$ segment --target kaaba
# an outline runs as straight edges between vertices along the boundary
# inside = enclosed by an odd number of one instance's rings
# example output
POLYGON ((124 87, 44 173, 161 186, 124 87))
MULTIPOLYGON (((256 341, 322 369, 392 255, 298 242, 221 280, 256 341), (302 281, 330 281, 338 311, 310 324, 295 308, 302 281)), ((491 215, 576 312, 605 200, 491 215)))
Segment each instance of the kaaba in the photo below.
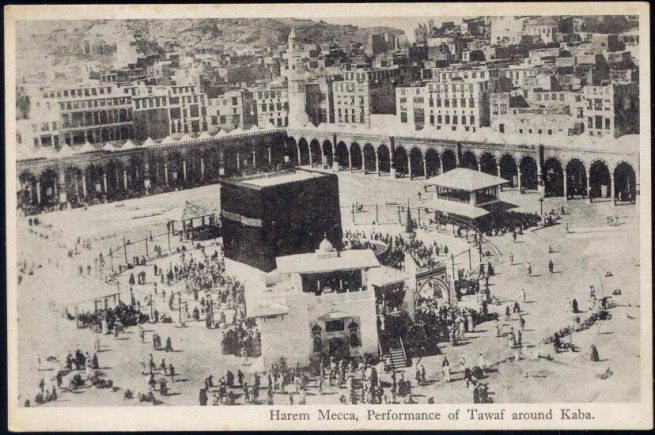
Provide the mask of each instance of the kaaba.
POLYGON ((314 252, 326 235, 335 248, 340 249, 342 244, 341 218, 339 201, 338 180, 337 175, 298 169, 291 172, 273 173, 254 178, 235 180, 221 180, 220 185, 221 219, 224 249, 226 258, 246 264, 266 272, 276 269, 275 257, 314 252))

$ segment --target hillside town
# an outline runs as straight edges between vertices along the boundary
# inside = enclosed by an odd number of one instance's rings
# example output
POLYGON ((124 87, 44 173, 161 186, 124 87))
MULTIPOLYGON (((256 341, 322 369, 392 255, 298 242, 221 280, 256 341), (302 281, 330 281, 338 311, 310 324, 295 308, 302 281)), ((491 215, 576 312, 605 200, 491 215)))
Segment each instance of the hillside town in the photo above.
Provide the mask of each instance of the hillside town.
POLYGON ((291 34, 289 41, 266 47, 252 46, 230 51, 220 48, 164 52, 155 42, 140 35, 121 35, 115 40, 83 39, 70 63, 61 62, 51 68, 28 71, 18 81, 17 147, 31 152, 43 148, 57 151, 63 146, 132 141, 138 144, 146 141, 231 130, 313 124, 374 129, 379 125, 393 123, 408 132, 490 132, 519 137, 526 143, 539 142, 543 137, 600 136, 618 137, 638 133, 639 96, 638 92, 639 50, 638 22, 631 16, 548 17, 478 17, 448 21, 417 23, 411 44, 407 35, 396 32, 370 34, 366 43, 318 44, 291 34))

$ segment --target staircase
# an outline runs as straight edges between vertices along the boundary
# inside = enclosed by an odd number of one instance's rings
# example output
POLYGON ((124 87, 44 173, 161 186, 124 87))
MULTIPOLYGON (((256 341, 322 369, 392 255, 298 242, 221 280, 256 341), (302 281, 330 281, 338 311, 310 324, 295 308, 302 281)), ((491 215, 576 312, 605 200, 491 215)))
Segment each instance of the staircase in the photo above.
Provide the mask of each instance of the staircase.
POLYGON ((404 348, 401 338, 390 338, 385 343, 387 350, 383 355, 383 359, 386 360, 389 355, 395 369, 405 368, 408 367, 406 354, 404 348))

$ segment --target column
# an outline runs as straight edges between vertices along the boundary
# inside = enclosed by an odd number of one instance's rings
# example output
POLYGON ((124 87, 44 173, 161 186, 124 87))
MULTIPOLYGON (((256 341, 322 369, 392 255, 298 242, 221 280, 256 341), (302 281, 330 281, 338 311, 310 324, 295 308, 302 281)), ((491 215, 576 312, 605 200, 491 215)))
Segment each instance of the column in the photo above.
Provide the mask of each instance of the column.
POLYGON ((75 191, 77 196, 79 196, 79 180, 77 174, 74 179, 75 187, 75 191))
POLYGON ((498 164, 497 167, 497 176, 500 177, 501 177, 501 171, 500 164, 498 164))
POLYGON ((268 152, 268 160, 269 164, 272 164, 272 150, 270 146, 269 146, 267 150, 268 152))
POLYGON ((367 173, 366 168, 366 164, 364 151, 364 147, 361 147, 361 152, 362 170, 363 174, 365 174, 367 173))
POLYGON ((166 161, 164 164, 164 171, 165 181, 166 185, 169 185, 169 179, 168 168, 168 164, 166 161))
POLYGON ((377 176, 380 176, 379 160, 379 156, 378 151, 379 150, 375 149, 375 168, 377 176))
POLYGON ((585 169, 586 181, 586 185, 588 202, 591 203, 591 193, 590 182, 590 178, 586 173, 586 167, 585 169))
POLYGON ((311 145, 308 149, 309 153, 309 164, 311 168, 313 165, 313 161, 311 149, 311 145))
POLYGON ((442 158, 439 159, 440 165, 440 174, 443 174, 444 173, 443 162, 442 158))
POLYGON ((236 156, 237 170, 241 169, 240 168, 240 153, 238 152, 236 152, 236 156))
POLYGON ((615 193, 615 184, 614 173, 612 172, 610 172, 610 196, 612 203, 612 204, 616 206, 615 193))
POLYGON ((413 179, 412 166, 410 157, 408 154, 408 159, 407 163, 409 179, 411 180, 413 179))
POLYGON ((147 193, 148 189, 149 191, 151 181, 150 179, 149 164, 146 160, 144 163, 144 187, 147 193))
MULTIPOLYGON (((256 151, 254 148, 252 152, 253 162, 253 168, 257 167, 256 166, 256 151)), ((311 162, 311 152, 310 154, 310 164, 311 162)))
POLYGON ((352 158, 350 149, 348 149, 348 157, 349 171, 352 172, 352 158))
POLYGON ((299 146, 300 145, 296 145, 297 150, 297 154, 298 166, 301 166, 301 152, 299 146))
POLYGON ((563 175, 563 191, 565 199, 566 200, 568 200, 568 181, 566 171, 564 168, 563 175))
POLYGON ((204 158, 202 158, 201 157, 200 162, 201 178, 204 178, 205 167, 204 164, 204 158))
POLYGON ((544 181, 542 175, 542 168, 538 158, 537 161, 537 177, 538 185, 540 185, 544 184, 544 181))
POLYGON ((394 161, 393 154, 390 150, 390 157, 389 155, 390 161, 390 176, 392 179, 396 177, 396 170, 394 165, 394 161))
POLYGON ((115 170, 115 178, 116 186, 115 186, 118 191, 120 184, 119 172, 117 168, 115 170))
POLYGON ((124 188, 127 192, 128 188, 127 171, 125 168, 123 171, 123 176, 124 188))
POLYGON ((87 198, 87 194, 86 177, 84 174, 81 178, 82 180, 83 197, 86 198, 87 198))
POLYGON ((183 178, 185 182, 187 178, 187 171, 186 160, 183 160, 182 164, 183 168, 183 178))
POLYGON ((36 183, 37 201, 37 205, 40 205, 41 203, 41 185, 40 180, 37 180, 36 183))
POLYGON ((517 171, 518 190, 520 194, 521 192, 522 194, 522 187, 521 172, 519 168, 517 171))
POLYGON ((107 188, 107 179, 106 172, 103 172, 103 181, 104 193, 107 193, 108 189, 107 188))
POLYGON ((427 166, 427 164, 426 157, 423 157, 423 162, 424 176, 426 180, 428 179, 427 166))
MULTIPOLYGON (((66 203, 67 201, 67 192, 65 178, 65 174, 63 171, 62 173, 58 175, 58 179, 55 183, 55 191, 60 193, 59 194, 59 198, 58 198, 60 203, 66 203)), ((56 193, 55 194, 55 200, 57 200, 57 198, 56 193)))

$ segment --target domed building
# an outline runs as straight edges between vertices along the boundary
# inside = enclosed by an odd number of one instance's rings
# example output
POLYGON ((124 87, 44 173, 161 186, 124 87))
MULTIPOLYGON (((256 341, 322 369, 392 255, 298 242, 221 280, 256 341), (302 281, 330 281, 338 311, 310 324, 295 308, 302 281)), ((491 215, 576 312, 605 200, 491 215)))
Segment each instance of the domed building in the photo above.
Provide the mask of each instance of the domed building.
POLYGON ((313 360, 317 361, 322 357, 348 358, 378 353, 378 340, 375 291, 369 280, 369 273, 381 266, 372 249, 338 251, 328 239, 326 235, 314 252, 276 257, 276 269, 266 275, 265 284, 261 289, 258 300, 258 306, 248 309, 248 316, 259 319, 264 364, 268 365, 281 357, 285 357, 288 363, 306 365, 313 360))

